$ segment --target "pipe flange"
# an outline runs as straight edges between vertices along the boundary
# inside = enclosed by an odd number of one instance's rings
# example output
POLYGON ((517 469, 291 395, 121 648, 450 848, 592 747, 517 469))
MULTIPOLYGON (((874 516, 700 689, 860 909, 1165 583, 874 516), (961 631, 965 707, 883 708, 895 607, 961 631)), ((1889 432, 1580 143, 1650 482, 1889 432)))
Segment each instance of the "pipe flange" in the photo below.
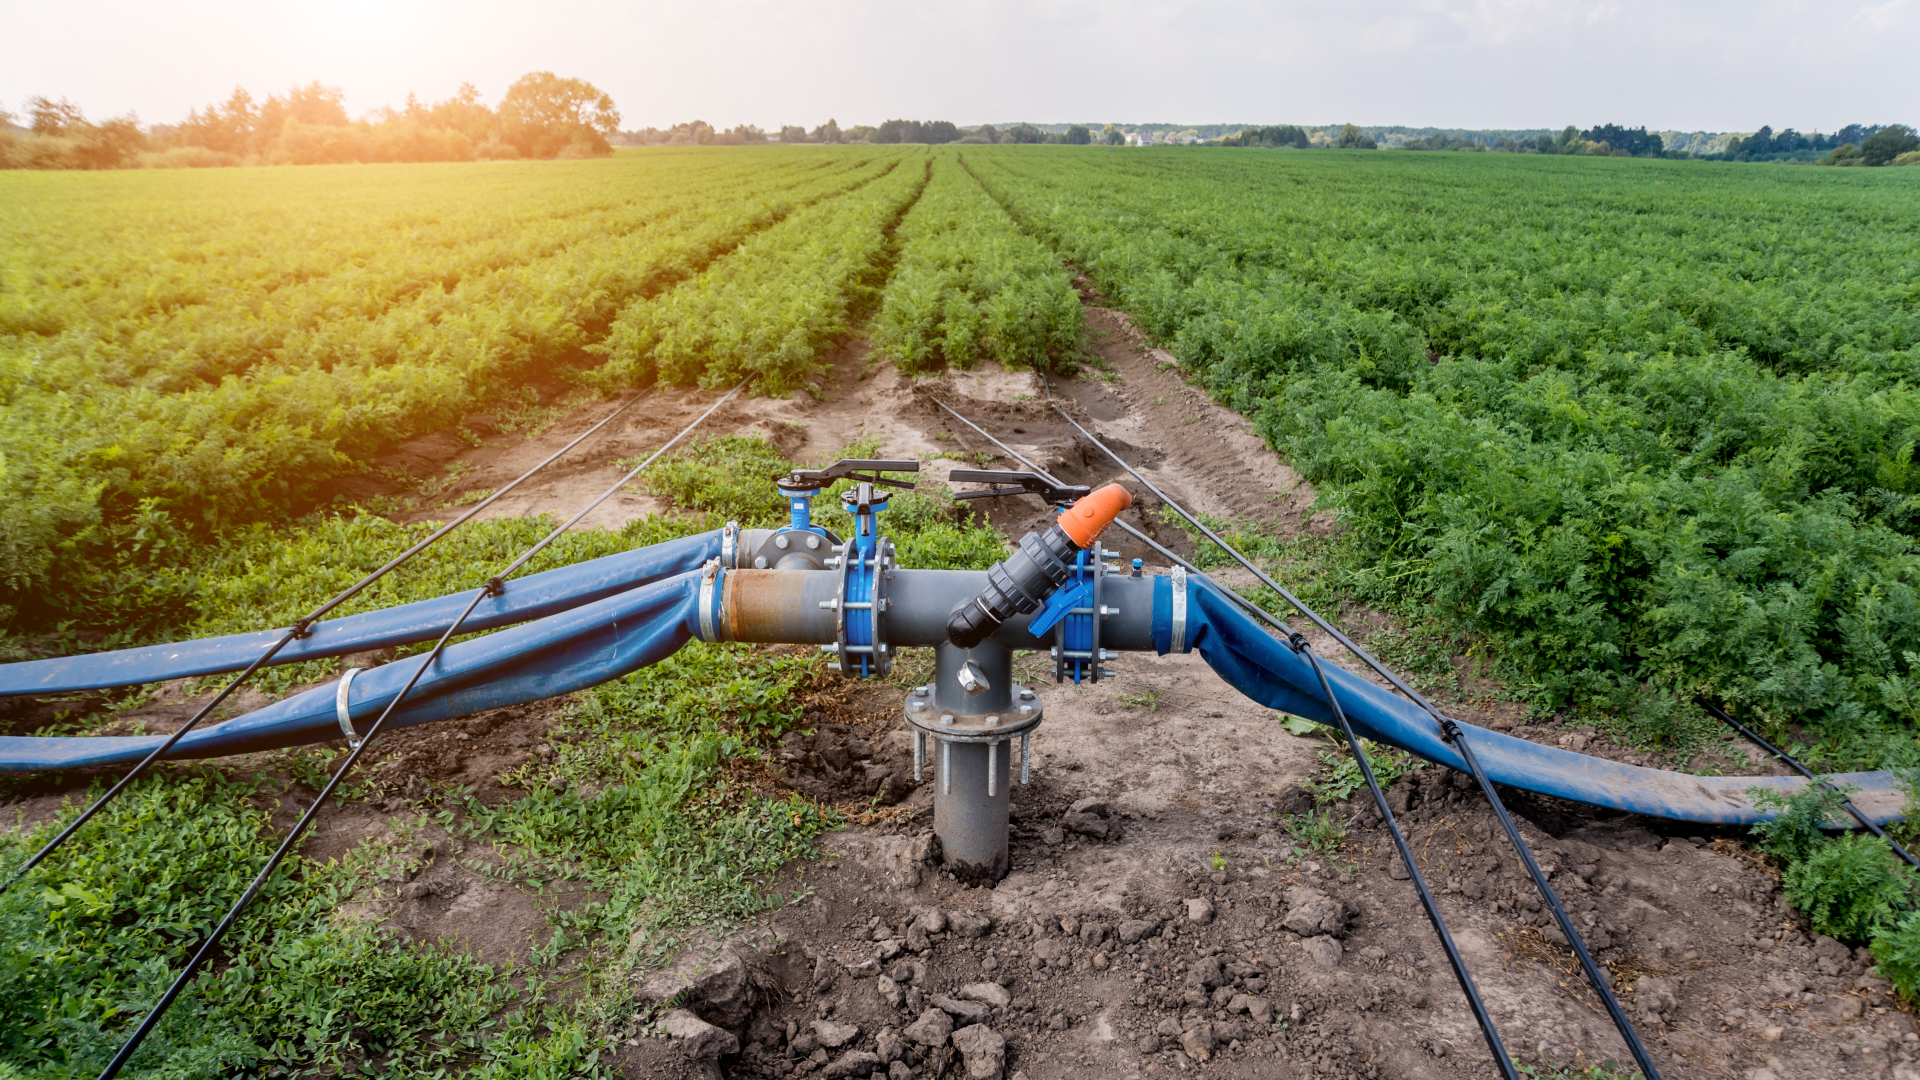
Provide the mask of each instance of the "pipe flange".
POLYGON ((910 693, 903 711, 913 737, 914 781, 920 782, 926 764, 937 757, 941 795, 951 795, 951 748, 956 745, 984 745, 988 752, 986 795, 991 798, 999 794, 998 744, 1019 741, 1019 783, 1026 784, 1030 781, 1030 736, 1043 720, 1043 703, 1035 692, 1016 683, 1012 687, 1012 708, 996 713, 965 714, 939 709, 933 704, 932 686, 920 686, 910 693))
POLYGON ((922 686, 909 693, 904 709, 905 718, 910 728, 943 741, 962 743, 991 743, 1028 733, 1042 722, 1044 709, 1043 702, 1035 691, 1015 683, 1012 687, 1012 704, 1005 710, 973 714, 941 709, 935 704, 931 686, 922 686))

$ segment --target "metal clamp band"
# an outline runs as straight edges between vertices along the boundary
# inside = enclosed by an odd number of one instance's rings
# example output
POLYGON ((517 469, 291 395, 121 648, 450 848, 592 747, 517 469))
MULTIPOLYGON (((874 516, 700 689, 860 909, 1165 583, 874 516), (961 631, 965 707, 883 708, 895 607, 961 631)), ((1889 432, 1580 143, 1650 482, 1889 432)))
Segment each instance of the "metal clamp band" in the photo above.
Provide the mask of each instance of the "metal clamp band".
POLYGON ((349 709, 349 697, 351 685, 355 674, 362 669, 355 667, 349 667, 343 673, 338 685, 336 695, 336 712, 339 725, 351 750, 357 749, 362 741, 352 724, 349 709))
POLYGON ((739 524, 735 521, 728 521, 722 529, 719 558, 722 566, 730 568, 738 568, 739 543, 739 524))
POLYGON ((1170 652, 1177 653, 1185 652, 1187 613, 1187 571, 1182 567, 1176 565, 1171 572, 1171 613, 1170 652))
POLYGON ((714 619, 714 603, 716 583, 720 573, 721 561, 714 559, 706 562, 702 569, 697 603, 699 623, 699 635, 703 641, 713 642, 717 640, 714 619))

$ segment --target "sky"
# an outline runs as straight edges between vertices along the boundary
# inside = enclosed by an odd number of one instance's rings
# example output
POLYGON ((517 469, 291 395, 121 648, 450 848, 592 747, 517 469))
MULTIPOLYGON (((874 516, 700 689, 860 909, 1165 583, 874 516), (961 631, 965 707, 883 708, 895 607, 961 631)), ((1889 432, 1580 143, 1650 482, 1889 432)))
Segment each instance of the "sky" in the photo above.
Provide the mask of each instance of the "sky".
POLYGON ((28 95, 68 98, 95 119, 134 111, 145 122, 172 122, 243 85, 257 97, 315 80, 344 90, 351 114, 403 103, 409 91, 433 102, 471 82, 493 103, 517 76, 540 69, 586 79, 613 96, 628 129, 702 119, 718 127, 878 123, 891 117, 986 122, 1397 124, 1465 128, 1554 128, 1614 123, 1660 130, 1752 131, 1761 125, 1830 131, 1848 123, 1920 122, 1920 1, 1646 0, 973 0, 936 4, 875 0, 706 0, 678 4, 564 0, 167 0, 80 0, 14 4, 3 20, 14 43, 0 69, 0 106, 19 114, 28 95))

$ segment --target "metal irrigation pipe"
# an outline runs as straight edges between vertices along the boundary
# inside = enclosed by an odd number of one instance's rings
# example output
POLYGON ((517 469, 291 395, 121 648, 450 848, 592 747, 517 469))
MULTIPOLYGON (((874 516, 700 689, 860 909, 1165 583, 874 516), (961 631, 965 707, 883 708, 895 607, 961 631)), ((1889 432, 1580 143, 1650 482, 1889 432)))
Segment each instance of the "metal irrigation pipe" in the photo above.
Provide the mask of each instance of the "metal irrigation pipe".
POLYGON ((239 687, 292 641, 310 636, 313 623, 478 514, 482 510, 592 436, 639 399, 638 392, 604 418, 532 468, 457 517, 293 623, 287 632, 156 748, 19 867, 5 882, 0 882, 2 895, 77 831, 195 727, 239 687))
POLYGON ((1813 773, 1793 757, 1750 728, 1731 717, 1719 704, 1705 697, 1700 697, 1695 700, 1711 715, 1730 726, 1754 743, 1786 764, 1812 783, 1842 795, 1841 807, 1871 833, 1887 842, 1898 855, 1910 865, 1920 866, 1915 856, 1872 821, 1849 800, 1840 789, 1824 778, 1813 773))
POLYGON ((99 1080, 110 1080, 121 1070, 247 906, 255 898, 350 769, 374 739, 408 693, 444 651, 445 647, 482 600, 502 593, 511 574, 684 437, 747 384, 744 380, 612 487, 478 589, 464 611, 456 618, 440 638, 341 764, 265 865, 99 1076, 99 1080))
MULTIPOLYGON (((1215 582, 1221 592, 1280 631, 1292 648, 1308 657, 1387 826, 1427 914, 1505 1079, 1520 1080, 1459 952, 1377 782, 1363 748, 1305 638, 1281 620, 1215 582)), ((1033 471, 1059 484, 1058 479, 937 399, 930 400, 1033 471)), ((1205 573, 1137 530, 1116 520, 1127 532, 1151 546, 1156 551, 1205 579, 1205 573)))
MULTIPOLYGON (((1253 615, 1265 621, 1285 635, 1290 635, 1293 631, 1286 623, 1216 582, 1197 566, 1173 552, 1143 532, 1117 517, 1112 523, 1172 563, 1181 567, 1218 588, 1228 598, 1253 615)), ((1030 470, 1057 485, 1065 486, 1059 478, 1019 453, 937 399, 928 397, 934 403, 1030 470)))
POLYGON ((1477 763, 1462 727, 1441 713, 1429 701, 1261 570, 1257 565, 1179 505, 1057 405, 1052 406, 1073 427, 1189 523, 1348 650, 1419 705, 1436 721, 1445 740, 1460 752, 1533 883, 1569 943, 1591 985, 1606 1007, 1609 1015, 1648 1080, 1660 1080, 1660 1074, 1613 993, 1607 979, 1585 947, 1571 919, 1537 863, 1489 778, 1477 763))

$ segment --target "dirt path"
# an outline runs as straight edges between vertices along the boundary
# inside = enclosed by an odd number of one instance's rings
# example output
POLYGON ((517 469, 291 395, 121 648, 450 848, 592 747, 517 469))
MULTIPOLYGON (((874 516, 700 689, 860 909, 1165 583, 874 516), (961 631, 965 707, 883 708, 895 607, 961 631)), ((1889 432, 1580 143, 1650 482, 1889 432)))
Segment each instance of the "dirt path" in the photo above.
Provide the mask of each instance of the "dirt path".
MULTIPOLYGON (((1004 1041, 1002 1075, 1029 1080, 1155 1076, 1468 1078, 1492 1074, 1485 1047, 1379 824, 1360 800, 1333 808, 1345 843, 1316 851, 1283 826, 1311 803, 1298 785, 1318 771, 1326 740, 1293 736, 1192 656, 1126 655, 1114 680, 1082 687, 1053 685, 1031 659, 1022 673, 1048 697, 1030 785, 1015 788, 1014 872, 994 888, 964 888, 918 858, 931 818, 931 787, 919 785, 885 821, 829 836, 832 857, 789 870, 814 898, 767 919, 713 969, 745 973, 728 988, 699 973, 660 984, 731 1031, 743 1051, 721 1059, 732 1076, 982 1077, 928 1031, 976 1019, 1004 1041)), ((1512 805, 1669 1077, 1917 1079, 1914 1024, 1844 946, 1811 938, 1779 903, 1776 880, 1734 837, 1518 796, 1512 805)), ((1117 314, 1089 304, 1088 332, 1108 372, 1042 385, 1032 374, 991 369, 917 380, 870 361, 860 340, 839 349, 822 399, 738 399, 708 421, 707 434, 761 432, 794 460, 819 465, 859 438, 878 439, 880 455, 920 458, 932 483, 992 449, 927 402, 936 395, 1071 482, 1100 483, 1123 476, 1049 409, 1051 395, 1194 510, 1292 533, 1324 531, 1310 487, 1259 442, 1247 421, 1198 393, 1117 314)), ((1439 769, 1414 771, 1393 794, 1429 881, 1512 1051, 1546 1075, 1625 1055, 1479 801, 1439 769)), ((530 897, 458 868, 445 836, 422 821, 406 827, 419 864, 399 900, 342 909, 342 919, 385 919, 415 937, 467 940, 489 959, 525 958, 538 911, 530 897)), ((533 706, 393 734, 373 767, 400 794, 451 783, 477 784, 484 799, 512 797, 489 778, 539 752, 551 709, 533 706)), ((711 393, 656 388, 609 430, 490 513, 570 513, 711 403, 711 393)), ((412 476, 459 475, 440 499, 496 488, 606 413, 598 402, 565 413, 535 439, 514 439, 481 414, 462 424, 475 439, 442 434, 404 446, 380 464, 412 476)), ((902 684, 851 687, 841 718, 885 756, 902 759, 907 737, 892 724, 902 684)), ((636 1029, 618 1053, 629 1077, 720 1075, 713 1059, 636 1029)), ((329 812, 308 849, 321 857, 408 819, 401 798, 329 812)), ((1006 499, 987 511, 1012 536, 1046 519, 1036 499, 1006 499)), ((1514 728, 1516 719, 1463 688, 1439 703, 1464 717, 1514 728)), ((659 506, 648 496, 622 491, 588 520, 611 527, 659 506)), ((804 747, 780 778, 802 790, 831 792, 804 747)), ((1188 544, 1143 502, 1131 520, 1177 550, 1188 544)), ((379 475, 363 478, 356 498, 404 490, 379 475)), ((991 1041, 968 1035, 985 1071, 991 1041)), ((49 791, 25 811, 51 810, 49 791)))
MULTIPOLYGON (((1034 783, 1016 790, 1015 871, 994 889, 967 889, 912 859, 913 839, 930 822, 930 790, 916 789, 891 825, 851 828, 828 841, 840 857, 792 869, 816 897, 759 928, 786 940, 773 954, 743 954, 784 972, 786 993, 739 1028, 748 1049, 729 1062, 735 1076, 862 1075, 865 1051, 903 1063, 885 1076, 967 1075, 958 1060, 902 1039, 939 994, 963 1014, 973 1007, 1006 1042, 1004 1073, 1031 1079, 1205 1073, 1230 1077, 1480 1077, 1491 1072, 1485 1046, 1381 829, 1360 801, 1335 810, 1350 834, 1336 853, 1313 852, 1282 828, 1278 816, 1307 808, 1298 783, 1314 775, 1327 742, 1290 735, 1193 656, 1127 656, 1100 687, 1047 686, 1048 720, 1035 741, 1034 783), (934 910, 987 915, 992 929, 927 934, 923 952, 909 925, 934 910), (1071 804, 1103 801, 1118 835, 1098 838, 1060 827, 1071 804)), ((1622 987, 1636 1021, 1668 1077, 1914 1077, 1914 1025, 1843 946, 1809 937, 1778 901, 1777 882, 1735 838, 1517 796, 1513 804, 1571 910, 1622 987)), ((761 432, 796 460, 820 464, 860 437, 878 439, 880 455, 922 458, 932 482, 994 450, 925 401, 936 395, 1066 480, 1092 484, 1127 478, 1050 410, 1051 396, 1191 509, 1292 534, 1326 532, 1310 486, 1259 442, 1248 421, 1197 392, 1120 314, 1088 304, 1089 339, 1109 371, 1042 385, 1033 374, 990 369, 916 380, 870 362, 860 341, 840 350, 823 400, 744 399, 713 417, 708 432, 761 432)), ((1627 1055, 1579 977, 1485 808, 1438 769, 1420 769, 1395 793, 1424 869, 1510 1048, 1530 1065, 1569 1069, 1627 1055)), ((617 460, 652 448, 712 400, 707 393, 662 389, 564 470, 499 505, 499 513, 565 510, 619 478, 617 460)), ((496 486, 603 413, 600 404, 565 417, 542 437, 476 462, 464 489, 496 486)), ((670 1041, 635 1039, 622 1049, 630 1076, 703 1071, 670 1041)), ((1440 704, 1463 717, 1546 737, 1466 681, 1440 704)), ((1036 500, 1011 499, 988 508, 992 521, 1013 536, 1045 520, 1036 500)), ((590 520, 612 526, 657 505, 643 495, 620 494, 590 520)), ((1185 554, 1185 535, 1158 523, 1150 498, 1130 514, 1134 523, 1185 554)), ((856 696, 884 718, 897 688, 869 684, 856 696)), ((905 736, 876 719, 874 740, 904 755, 905 736)))

